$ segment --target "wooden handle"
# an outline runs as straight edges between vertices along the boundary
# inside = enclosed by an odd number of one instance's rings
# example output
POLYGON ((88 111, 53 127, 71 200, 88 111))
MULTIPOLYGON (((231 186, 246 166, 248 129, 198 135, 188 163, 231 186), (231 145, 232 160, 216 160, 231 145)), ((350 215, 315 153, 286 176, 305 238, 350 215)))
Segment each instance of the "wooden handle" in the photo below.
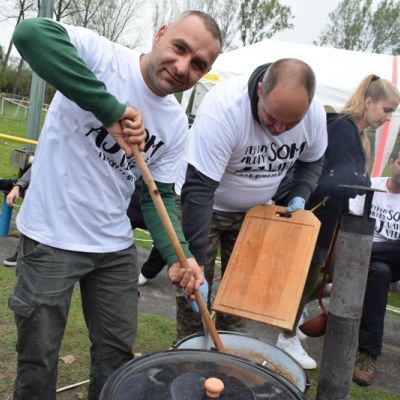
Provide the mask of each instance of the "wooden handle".
MULTIPOLYGON (((189 269, 189 265, 171 221, 161 197, 156 186, 150 171, 139 150, 137 145, 132 146, 134 156, 138 167, 141 172, 143 179, 148 187, 149 192, 162 223, 170 240, 179 262, 185 269, 189 269)), ((198 290, 195 290, 195 299, 197 303, 204 322, 218 351, 225 352, 224 347, 206 306, 198 290)))

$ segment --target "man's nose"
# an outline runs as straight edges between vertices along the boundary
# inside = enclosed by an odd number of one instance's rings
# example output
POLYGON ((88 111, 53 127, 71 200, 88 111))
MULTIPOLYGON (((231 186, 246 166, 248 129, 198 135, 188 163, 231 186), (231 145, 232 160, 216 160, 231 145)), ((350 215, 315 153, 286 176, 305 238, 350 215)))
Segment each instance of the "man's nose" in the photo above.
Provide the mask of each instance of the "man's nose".
POLYGON ((188 70, 190 66, 190 59, 191 58, 182 56, 183 57, 179 57, 175 64, 177 74, 182 75, 186 75, 188 70))
POLYGON ((277 121, 274 123, 274 127, 277 133, 283 133, 286 129, 286 124, 282 123, 284 122, 277 121))
POLYGON ((385 115, 385 120, 387 121, 391 121, 392 117, 392 112, 388 113, 385 115))

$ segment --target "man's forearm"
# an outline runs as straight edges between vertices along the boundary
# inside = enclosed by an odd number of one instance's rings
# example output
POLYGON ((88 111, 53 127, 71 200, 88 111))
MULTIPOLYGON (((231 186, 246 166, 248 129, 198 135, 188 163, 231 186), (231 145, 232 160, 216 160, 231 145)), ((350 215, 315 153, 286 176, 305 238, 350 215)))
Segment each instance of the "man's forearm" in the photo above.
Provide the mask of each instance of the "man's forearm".
POLYGON ((25 173, 19 178, 15 184, 15 186, 19 186, 22 190, 24 190, 29 186, 31 178, 31 168, 33 167, 29 167, 29 169, 25 171, 25 173))
MULTIPOLYGON (((156 209, 155 208, 146 184, 143 184, 140 199, 141 207, 146 226, 150 233, 154 241, 154 245, 158 250, 168 265, 170 265, 174 262, 178 261, 170 240, 167 235, 156 209)), ((156 182, 156 185, 161 196, 170 219, 186 257, 188 258, 192 256, 189 250, 187 242, 184 237, 181 226, 179 222, 176 210, 175 195, 172 184, 167 184, 156 182)))
POLYGON ((206 255, 211 219, 213 208, 214 192, 218 186, 218 182, 214 181, 198 171, 192 166, 188 164, 185 183, 182 188, 181 198, 182 216, 182 226, 184 234, 189 243, 189 249, 196 259, 199 265, 205 265, 206 259, 206 255))
POLYGON ((318 181, 322 171, 324 161, 324 157, 321 157, 320 159, 313 162, 305 162, 298 160, 296 162, 294 171, 293 176, 293 185, 290 191, 290 195, 288 197, 289 200, 295 196, 299 196, 303 198, 307 201, 318 185, 318 181))

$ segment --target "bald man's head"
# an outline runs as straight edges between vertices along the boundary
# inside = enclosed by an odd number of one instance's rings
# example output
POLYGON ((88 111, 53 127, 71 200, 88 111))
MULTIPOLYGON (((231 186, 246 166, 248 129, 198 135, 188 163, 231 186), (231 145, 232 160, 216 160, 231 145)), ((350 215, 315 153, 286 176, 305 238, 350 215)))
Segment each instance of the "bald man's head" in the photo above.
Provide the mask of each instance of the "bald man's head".
POLYGON ((294 90, 303 89, 307 91, 309 105, 310 105, 315 93, 316 83, 315 74, 309 65, 300 60, 292 58, 287 58, 285 59, 281 59, 273 63, 267 70, 264 75, 262 82, 262 94, 265 95, 274 89, 278 84, 284 87, 288 90, 294 90))
POLYGON ((271 65, 266 72, 262 80, 258 85, 258 103, 257 107, 258 115, 261 124, 266 127, 272 135, 279 135, 295 127, 305 116, 314 96, 316 83, 314 74, 311 68, 305 63, 296 59, 281 59, 271 65))

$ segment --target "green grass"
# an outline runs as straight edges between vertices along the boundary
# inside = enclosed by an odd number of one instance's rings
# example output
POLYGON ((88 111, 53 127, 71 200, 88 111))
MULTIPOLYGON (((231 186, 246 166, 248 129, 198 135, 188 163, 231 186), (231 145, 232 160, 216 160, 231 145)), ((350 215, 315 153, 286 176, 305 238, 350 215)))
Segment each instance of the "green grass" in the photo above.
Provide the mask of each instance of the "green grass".
MULTIPOLYGON (((391 394, 369 387, 361 387, 355 384, 352 384, 350 396, 351 400, 397 400, 400 398, 396 395, 391 394)), ((311 400, 316 398, 317 388, 320 371, 318 367, 316 370, 308 371, 307 372, 311 385, 307 393, 307 398, 311 400)))
MULTIPOLYGON (((24 147, 22 143, 16 142, 6 139, 0 138, 0 178, 18 178, 18 167, 11 165, 11 154, 13 150, 24 147)), ((20 137, 25 137, 26 123, 25 119, 20 118, 14 120, 12 110, 16 107, 8 105, 5 105, 5 113, 0 119, 0 133, 20 137)))
MULTIPOLYGON (((17 112, 17 106, 4 102, 3 115, 0 115, 0 133, 15 136, 22 138, 26 138, 26 128, 27 122, 25 116, 25 112, 21 109, 17 112)), ((0 178, 17 178, 19 171, 17 167, 11 164, 11 153, 16 149, 24 149, 24 143, 12 141, 8 139, 0 138, 0 178)), ((41 119, 43 124, 44 116, 44 112, 41 119)))
POLYGON ((134 234, 135 242, 136 246, 141 247, 150 251, 153 245, 153 241, 148 231, 146 230, 140 229, 138 228, 134 230, 134 234))
MULTIPOLYGON (((89 351, 90 345, 84 320, 81 309, 80 293, 77 289, 73 294, 68 322, 62 347, 60 353, 60 358, 70 354, 76 359, 71 365, 59 360, 59 369, 58 388, 88 379, 89 367, 89 351)), ((15 269, 0 267, 0 338, 0 399, 7 399, 12 392, 12 386, 15 375, 16 358, 15 347, 16 336, 12 312, 7 308, 7 300, 13 286, 15 278, 15 269)), ((140 314, 139 317, 137 338, 134 347, 134 352, 144 354, 150 352, 165 350, 169 348, 175 339, 176 329, 173 322, 161 316, 140 314)), ((84 393, 87 389, 82 389, 84 393)))
MULTIPOLYGON (((67 364, 60 359, 59 366, 59 372, 58 387, 63 387, 70 384, 88 379, 89 363, 89 350, 90 344, 88 339, 85 325, 81 310, 79 291, 75 291, 73 295, 68 323, 61 351, 60 356, 72 355, 76 360, 71 364, 67 364)), ((15 329, 12 314, 7 307, 7 297, 14 283, 15 273, 14 269, 0 268, 0 314, 0 362, 0 399, 9 399, 12 392, 12 383, 15 376, 15 329)), ((168 350, 175 338, 175 326, 173 322, 161 316, 141 314, 139 318, 137 339, 134 346, 134 352, 143 354, 156 351, 168 350)), ((398 396, 388 394, 373 388, 362 388, 352 384, 351 395, 351 400, 396 400, 398 396)), ((311 387, 307 394, 309 399, 315 399, 319 374, 319 369, 308 373, 311 383, 311 387)), ((85 400, 86 386, 81 387, 58 395, 57 399, 71 400, 76 398, 76 393, 81 393, 85 400)))
POLYGON ((396 307, 400 309, 400 292, 389 292, 388 300, 388 304, 394 307, 396 307))

